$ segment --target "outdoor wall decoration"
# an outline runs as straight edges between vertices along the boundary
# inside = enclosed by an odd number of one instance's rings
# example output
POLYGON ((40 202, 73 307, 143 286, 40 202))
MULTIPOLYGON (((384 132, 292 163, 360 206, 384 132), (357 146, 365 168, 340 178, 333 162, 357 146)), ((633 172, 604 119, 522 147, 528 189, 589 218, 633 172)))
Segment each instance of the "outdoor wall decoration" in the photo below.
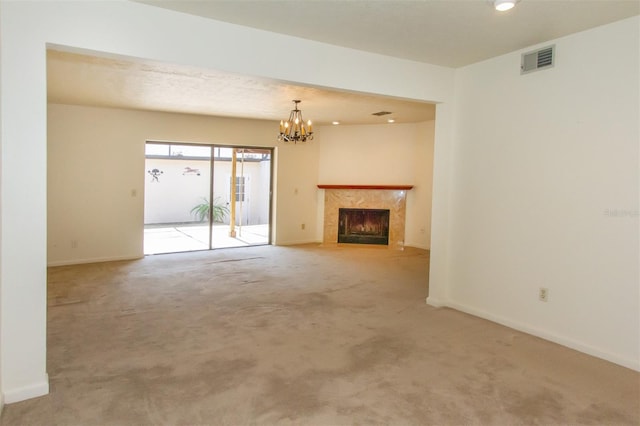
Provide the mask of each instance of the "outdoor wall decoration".
POLYGON ((183 173, 181 174, 186 175, 195 175, 200 176, 201 174, 199 169, 192 168, 190 167, 185 167, 183 173))
POLYGON ((163 174, 163 171, 160 170, 156 168, 155 168, 151 170, 148 170, 148 172, 152 177, 151 182, 159 182, 159 176, 163 174))

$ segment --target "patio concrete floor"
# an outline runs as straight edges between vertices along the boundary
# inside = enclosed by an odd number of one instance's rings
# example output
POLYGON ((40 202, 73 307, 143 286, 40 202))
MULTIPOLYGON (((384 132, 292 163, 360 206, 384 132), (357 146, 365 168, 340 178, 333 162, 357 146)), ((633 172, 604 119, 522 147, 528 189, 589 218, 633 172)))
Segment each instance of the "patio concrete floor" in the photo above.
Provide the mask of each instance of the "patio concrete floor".
MULTIPOLYGON (((164 224, 160 225, 145 225, 144 236, 144 255, 201 250, 207 250, 209 242, 209 226, 205 224, 164 224)), ((215 224, 212 231, 212 248, 224 248, 265 244, 269 243, 269 224, 236 226, 236 237, 229 237, 229 225, 215 224)))

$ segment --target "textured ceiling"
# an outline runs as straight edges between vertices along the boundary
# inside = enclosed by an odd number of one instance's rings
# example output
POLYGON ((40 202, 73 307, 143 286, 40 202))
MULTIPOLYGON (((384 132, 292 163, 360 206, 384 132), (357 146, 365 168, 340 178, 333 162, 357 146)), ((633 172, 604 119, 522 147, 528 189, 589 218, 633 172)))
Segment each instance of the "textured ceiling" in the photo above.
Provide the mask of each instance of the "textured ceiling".
MULTIPOLYGON (((232 0, 144 0, 139 2, 214 19, 381 54, 452 67, 458 67, 624 18, 640 13, 640 2, 636 0, 521 0, 513 10, 502 13, 496 12, 489 0, 360 0, 232 0)), ((129 58, 115 59, 51 50, 48 54, 48 96, 50 102, 274 120, 287 118, 293 99, 301 99, 304 117, 322 125, 337 120, 344 124, 362 124, 383 123, 390 117, 401 123, 434 119, 435 109, 432 104, 307 87, 293 86, 270 80, 129 58), (380 111, 392 111, 392 116, 379 117, 370 114, 380 111)))
POLYGON ((418 122, 434 119, 436 110, 433 104, 345 92, 289 85, 270 80, 231 74, 209 69, 202 69, 148 61, 106 58, 49 49, 47 53, 48 101, 54 103, 85 105, 257 119, 278 120, 287 118, 293 106, 292 99, 302 99, 300 106, 305 120, 311 119, 316 124, 327 124, 337 120, 344 124, 375 124, 386 123, 391 116, 399 123, 418 122), (389 111, 394 114, 382 117, 371 115, 380 111, 389 111))

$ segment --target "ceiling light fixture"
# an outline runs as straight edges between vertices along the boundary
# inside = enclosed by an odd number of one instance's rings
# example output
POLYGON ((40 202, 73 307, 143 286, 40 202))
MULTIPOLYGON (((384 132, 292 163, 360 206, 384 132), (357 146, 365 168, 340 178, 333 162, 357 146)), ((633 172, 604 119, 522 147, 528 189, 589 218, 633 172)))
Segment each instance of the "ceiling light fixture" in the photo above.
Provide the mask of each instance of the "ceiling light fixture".
POLYGON ((295 143, 299 142, 305 142, 308 140, 313 140, 313 133, 311 120, 308 121, 306 127, 302 117, 302 112, 298 108, 298 104, 302 101, 298 100, 293 100, 295 106, 293 110, 291 110, 289 118, 287 121, 281 120, 278 138, 279 141, 289 142, 292 141, 295 143))
POLYGON ((506 11, 512 9, 515 5, 517 0, 495 0, 494 2, 494 6, 497 11, 506 11))

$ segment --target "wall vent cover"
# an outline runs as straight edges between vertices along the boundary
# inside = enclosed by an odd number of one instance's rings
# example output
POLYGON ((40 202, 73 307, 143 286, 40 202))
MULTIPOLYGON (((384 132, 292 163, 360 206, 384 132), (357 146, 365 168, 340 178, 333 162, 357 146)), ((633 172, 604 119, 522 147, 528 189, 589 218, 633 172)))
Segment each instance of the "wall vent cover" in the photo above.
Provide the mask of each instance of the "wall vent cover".
POLYGON ((555 44, 535 51, 522 54, 521 59, 521 74, 524 74, 553 67, 555 60, 555 44))

